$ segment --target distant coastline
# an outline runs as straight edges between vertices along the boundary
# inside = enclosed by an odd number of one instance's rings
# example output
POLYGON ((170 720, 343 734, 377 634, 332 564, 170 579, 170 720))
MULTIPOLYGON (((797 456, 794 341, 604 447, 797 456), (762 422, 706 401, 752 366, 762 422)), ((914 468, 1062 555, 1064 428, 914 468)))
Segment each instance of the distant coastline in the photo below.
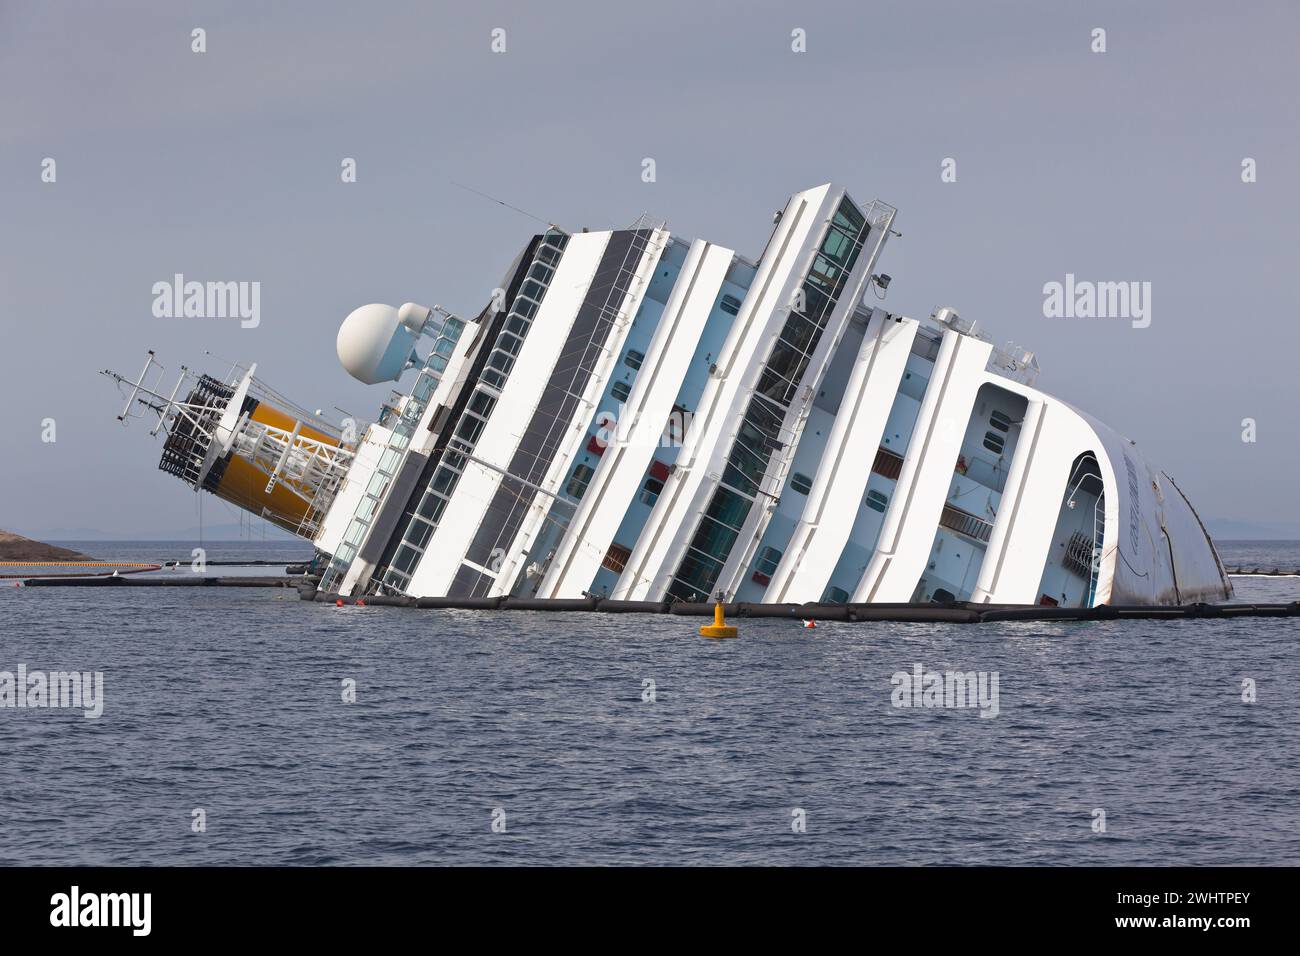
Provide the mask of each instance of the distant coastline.
POLYGON ((10 532, 0 530, 0 561, 24 561, 37 562, 60 561, 77 561, 94 560, 89 556, 74 550, 33 540, 10 532))
MULTIPOLYGON (((32 525, 21 527, 17 534, 24 534, 31 539, 47 542, 75 542, 81 544, 89 542, 156 541, 169 542, 199 540, 232 542, 245 541, 292 542, 305 540, 264 521, 250 523, 216 523, 196 526, 155 530, 105 530, 98 528, 40 526, 32 525)), ((14 527, 18 522, 11 521, 9 526, 14 527)))

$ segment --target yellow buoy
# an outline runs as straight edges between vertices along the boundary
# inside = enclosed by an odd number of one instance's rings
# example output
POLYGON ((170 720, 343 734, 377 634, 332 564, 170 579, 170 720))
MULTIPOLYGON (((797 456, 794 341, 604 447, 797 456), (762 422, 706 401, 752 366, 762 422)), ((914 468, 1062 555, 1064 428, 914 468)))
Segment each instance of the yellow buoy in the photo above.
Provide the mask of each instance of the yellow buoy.
POLYGON ((700 633, 702 637, 718 639, 738 637, 738 630, 735 626, 727 625, 724 618, 724 610, 722 602, 716 602, 715 607, 713 625, 705 625, 700 627, 700 633))

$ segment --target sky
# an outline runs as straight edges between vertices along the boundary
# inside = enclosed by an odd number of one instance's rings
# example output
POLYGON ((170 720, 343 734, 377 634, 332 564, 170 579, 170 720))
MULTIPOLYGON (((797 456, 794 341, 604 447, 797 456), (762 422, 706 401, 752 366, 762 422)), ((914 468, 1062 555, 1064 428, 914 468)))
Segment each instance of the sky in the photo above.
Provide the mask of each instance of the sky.
MULTIPOLYGON (((337 324, 361 303, 414 301, 476 314, 541 219, 569 228, 622 228, 647 211, 680 235, 709 239, 756 258, 788 194, 829 180, 900 210, 879 267, 892 276, 885 308, 919 318, 950 305, 1000 343, 1012 340, 1038 354, 1039 385, 1128 435, 1183 488, 1203 516, 1267 529, 1300 528, 1296 358, 1300 353, 1295 276, 1300 260, 1300 6, 1292 2, 894 2, 469 2, 87 3, 0 0, 0 528, 49 537, 93 530, 130 539, 196 525, 197 496, 156 467, 161 447, 144 422, 116 423, 122 399, 101 368, 136 374, 152 348, 172 376, 181 364, 225 376, 233 363, 258 362, 258 376, 302 405, 373 417, 390 390, 350 380, 334 355, 337 324), (191 280, 260 282, 260 320, 155 317, 153 285, 178 273, 191 280), (1085 280, 1150 282, 1150 322, 1045 315, 1045 283, 1085 280), (193 30, 205 30, 206 52, 194 52, 193 30), (356 161, 356 182, 342 182, 347 158, 356 161), (643 181, 644 159, 655 160, 655 181, 643 181), (1254 160, 1255 182, 1243 182, 1244 160, 1254 160)), ((234 509, 208 496, 203 521, 238 522, 234 509)))

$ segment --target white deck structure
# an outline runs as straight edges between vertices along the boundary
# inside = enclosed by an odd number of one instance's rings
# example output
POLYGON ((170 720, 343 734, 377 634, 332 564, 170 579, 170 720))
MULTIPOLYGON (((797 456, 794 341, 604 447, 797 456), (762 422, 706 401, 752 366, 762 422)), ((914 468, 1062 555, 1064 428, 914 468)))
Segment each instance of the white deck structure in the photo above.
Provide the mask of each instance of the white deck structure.
POLYGON ((1029 353, 997 349, 950 308, 918 321, 877 306, 890 280, 880 272, 896 211, 882 202, 859 203, 842 187, 827 183, 789 197, 757 262, 710 242, 676 237, 661 223, 570 235, 553 228, 533 238, 508 271, 492 304, 471 321, 444 314, 434 353, 422 360, 410 345, 431 332, 424 307, 367 306, 355 313, 389 323, 371 336, 354 320, 339 356, 375 379, 419 368, 412 392, 337 457, 351 463, 326 513, 311 525, 328 591, 460 598, 596 596, 638 601, 917 602, 1063 605, 1192 603, 1230 598, 1232 588, 1198 516, 1171 478, 1148 461, 1133 442, 1035 386, 1037 367, 1029 353))

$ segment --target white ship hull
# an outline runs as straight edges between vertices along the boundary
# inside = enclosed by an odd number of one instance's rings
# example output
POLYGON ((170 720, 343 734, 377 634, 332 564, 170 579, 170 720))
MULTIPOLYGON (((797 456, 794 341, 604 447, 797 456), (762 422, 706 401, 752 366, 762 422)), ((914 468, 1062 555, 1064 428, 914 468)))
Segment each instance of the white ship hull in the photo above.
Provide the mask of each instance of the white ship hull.
MULTIPOLYGON (((895 210, 879 202, 861 205, 829 183, 790 197, 757 263, 707 241, 682 239, 658 224, 571 236, 555 230, 534 238, 501 282, 505 293, 471 322, 417 308, 369 306, 351 316, 340 336, 340 358, 367 382, 394 377, 415 365, 412 391, 356 442, 342 479, 314 492, 300 529, 319 549, 324 589, 347 595, 386 593, 425 597, 604 597, 643 601, 858 602, 949 602, 1081 606, 1213 602, 1233 593, 1212 543, 1179 488, 1127 439, 1033 385, 1038 370, 1029 353, 996 349, 947 309, 923 322, 869 306, 895 210), (434 337, 426 359, 413 350, 421 335, 434 337)), ((240 454, 227 413, 221 444, 240 454)))

